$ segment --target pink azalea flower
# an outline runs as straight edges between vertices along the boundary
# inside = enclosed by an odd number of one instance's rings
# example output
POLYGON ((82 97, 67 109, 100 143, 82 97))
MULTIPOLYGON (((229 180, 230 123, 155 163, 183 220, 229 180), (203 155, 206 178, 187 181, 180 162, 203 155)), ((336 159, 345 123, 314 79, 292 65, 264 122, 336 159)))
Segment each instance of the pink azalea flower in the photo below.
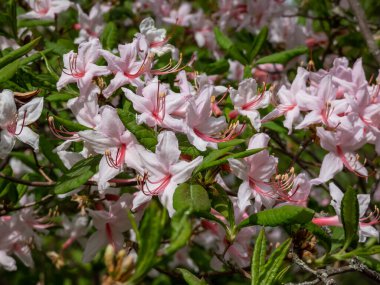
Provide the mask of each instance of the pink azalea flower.
POLYGON ((264 108, 268 106, 270 98, 270 93, 264 90, 261 94, 257 94, 257 82, 253 79, 246 79, 239 83, 238 90, 232 89, 230 91, 230 97, 235 108, 236 109, 229 114, 230 117, 235 117, 238 113, 246 116, 249 118, 252 125, 256 130, 260 130, 261 124, 260 114, 256 109, 264 108))
POLYGON ((308 77, 309 72, 302 68, 298 68, 296 77, 289 89, 284 86, 278 91, 278 96, 280 103, 276 108, 262 119, 262 122, 265 122, 281 116, 285 114, 285 120, 283 123, 286 128, 288 128, 290 134, 292 133, 292 129, 293 123, 301 118, 300 112, 300 108, 298 104, 299 99, 306 94, 306 81, 308 77))
POLYGON ((78 54, 71 51, 63 57, 64 64, 64 68, 61 77, 57 83, 57 87, 58 91, 62 89, 65 86, 70 83, 77 83, 79 89, 81 89, 83 93, 89 88, 94 77, 106 75, 111 72, 104 66, 97 66, 95 63, 98 58, 99 58, 101 47, 100 43, 98 39, 93 39, 88 42, 80 44, 78 50, 78 54))
POLYGON ((108 181, 123 171, 124 164, 135 169, 141 169, 139 156, 138 152, 142 152, 144 148, 138 144, 134 136, 130 132, 126 130, 123 124, 119 118, 115 109, 107 105, 101 108, 100 113, 100 123, 95 128, 95 130, 80 131, 78 134, 83 140, 89 144, 92 150, 96 153, 103 154, 99 167, 98 184, 99 190, 104 190, 109 186, 108 181))
POLYGON ((18 109, 18 111, 14 99, 14 95, 12 91, 8 90, 4 90, 0 95, 0 127, 1 131, 0 148, 0 158, 5 158, 12 150, 16 141, 16 138, 34 148, 35 151, 38 151, 39 145, 39 135, 34 132, 27 126, 37 121, 41 114, 43 106, 43 98, 35 98, 18 109))
POLYGON ((18 16, 21 19, 35 19, 48 20, 52 20, 56 17, 55 16, 68 9, 72 4, 70 1, 66 0, 28 0, 28 4, 32 9, 33 10, 23 15, 18 16))
MULTIPOLYGON (((318 178, 312 180, 312 184, 319 184, 327 181, 334 177, 339 172, 343 169, 343 165, 351 172, 355 173, 357 175, 366 177, 368 174, 367 170, 359 161, 355 151, 364 145, 366 142, 362 127, 357 124, 351 123, 348 127, 340 128, 334 132, 326 130, 321 127, 317 127, 317 134, 320 139, 321 146, 329 152, 324 158, 322 164, 319 176, 318 178)), ((356 119, 351 116, 351 121, 356 119)))
POLYGON ((110 205, 108 210, 92 210, 88 209, 89 214, 93 220, 93 224, 97 231, 91 235, 87 242, 83 255, 83 262, 87 262, 91 261, 99 250, 109 244, 113 246, 115 251, 119 251, 122 247, 124 242, 124 238, 123 233, 131 228, 128 217, 127 212, 130 208, 131 202, 131 194, 123 194, 114 204, 110 205))
POLYGON ((190 14, 192 8, 190 3, 182 3, 178 10, 172 10, 170 11, 170 15, 169 17, 165 17, 164 16, 163 21, 168 23, 186 27, 190 25, 190 22, 192 18, 192 14, 190 14))
POLYGON ((79 4, 76 5, 78 12, 78 23, 74 25, 75 29, 79 30, 79 37, 75 39, 74 43, 79 44, 86 41, 91 40, 89 39, 99 38, 103 30, 105 25, 103 19, 103 15, 110 10, 111 6, 103 5, 97 2, 91 9, 88 15, 84 13, 79 4))
POLYGON ((183 120, 172 115, 176 110, 180 109, 185 102, 184 98, 178 94, 176 94, 170 90, 168 85, 160 83, 157 78, 153 78, 141 91, 141 96, 135 94, 130 90, 126 88, 123 88, 126 98, 130 100, 133 104, 134 109, 141 114, 137 116, 137 123, 140 124, 144 123, 151 127, 162 126, 160 127, 171 129, 178 131, 183 131, 183 120))
MULTIPOLYGON (((278 159, 273 156, 271 156, 267 150, 263 150, 242 160, 233 159, 229 159, 229 163, 231 168, 232 173, 244 181, 239 187, 238 194, 237 205, 242 211, 251 205, 251 199, 255 198, 254 207, 255 211, 258 212, 263 204, 267 208, 271 208, 277 200, 278 195, 270 182, 271 177, 276 173, 278 159)), ((253 136, 249 143, 248 149, 254 149, 266 147, 270 139, 268 135, 260 133, 253 136)))
MULTIPOLYGON (((364 243, 367 237, 375 237, 379 240, 379 233, 373 225, 379 224, 378 216, 373 216, 373 214, 366 216, 365 215, 370 202, 370 194, 358 194, 357 197, 359 205, 359 241, 364 243)), ((332 199, 330 205, 333 206, 337 215, 336 216, 324 217, 313 218, 312 222, 317 225, 322 226, 342 226, 341 217, 341 202, 343 198, 343 193, 334 183, 330 183, 329 186, 330 192, 332 199)))
POLYGON ((112 95, 115 91, 126 84, 130 84, 141 89, 144 84, 140 77, 144 74, 151 69, 151 58, 146 58, 143 60, 138 59, 138 49, 139 51, 138 43, 139 43, 138 39, 134 39, 132 43, 123 45, 119 45, 118 49, 120 53, 120 57, 116 56, 110 52, 105 50, 100 51, 101 55, 104 57, 108 64, 108 68, 115 76, 111 81, 107 88, 103 91, 103 95, 107 98, 112 95))
POLYGON ((141 158, 145 171, 140 173, 143 177, 141 188, 141 190, 135 197, 133 201, 133 209, 137 209, 141 205, 146 203, 152 199, 152 196, 158 196, 163 205, 167 208, 170 216, 174 215, 173 200, 173 195, 177 185, 185 182, 190 178, 193 171, 202 161, 203 157, 200 156, 190 162, 183 161, 179 159, 181 153, 178 147, 178 141, 174 133, 169 131, 163 131, 158 136, 158 143, 156 147, 156 153, 148 152, 141 154, 141 158))
POLYGON ((73 218, 71 222, 67 216, 63 214, 62 217, 62 225, 63 229, 58 230, 57 233, 58 235, 63 237, 67 237, 67 240, 65 242, 62 246, 63 249, 66 249, 72 244, 76 241, 79 241, 82 246, 84 245, 84 237, 87 233, 89 229, 88 224, 88 217, 86 216, 82 216, 78 215, 73 218))

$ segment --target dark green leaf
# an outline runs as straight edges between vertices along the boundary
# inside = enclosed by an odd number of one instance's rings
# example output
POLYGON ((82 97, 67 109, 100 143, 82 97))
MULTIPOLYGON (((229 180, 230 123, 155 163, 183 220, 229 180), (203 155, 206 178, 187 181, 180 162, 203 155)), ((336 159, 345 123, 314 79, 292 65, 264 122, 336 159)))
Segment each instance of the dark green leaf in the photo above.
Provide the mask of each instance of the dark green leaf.
POLYGON ((271 227, 283 225, 298 224, 304 224, 308 222, 312 219, 314 215, 314 211, 308 208, 290 205, 286 205, 281 207, 265 210, 252 215, 248 218, 242 221, 238 226, 240 228, 254 225, 271 226, 271 227))
POLYGON ((67 129, 68 131, 73 132, 89 130, 91 130, 91 129, 87 127, 75 122, 76 121, 64 119, 60 117, 54 115, 50 115, 55 119, 53 120, 59 123, 67 129))
POLYGON ((211 191, 208 192, 210 196, 212 208, 219 212, 221 214, 228 220, 230 227, 234 227, 235 223, 234 210, 231 200, 223 188, 219 184, 215 183, 210 188, 211 191))
POLYGON ((18 23, 18 27, 29 27, 27 28, 42 26, 53 26, 54 24, 54 20, 34 20, 27 19, 29 20, 20 20, 18 23))
POLYGON ((264 273, 260 271, 264 268, 266 253, 266 241, 265 232, 262 228, 256 240, 253 254, 252 258, 251 271, 251 285, 260 285, 259 280, 260 282, 260 276, 264 273))
POLYGON ((118 109, 118 114, 125 127, 132 133, 134 134, 136 138, 143 146, 152 151, 154 151, 157 144, 158 143, 156 133, 150 128, 145 125, 138 125, 136 122, 136 118, 134 113, 130 110, 131 106, 131 102, 126 102, 126 103, 123 109, 118 109))
POLYGON ((62 161, 59 157, 57 153, 53 151, 55 147, 52 143, 50 139, 46 138, 44 135, 40 135, 39 143, 40 145, 40 150, 43 154, 52 164, 52 165, 57 167, 63 172, 67 172, 68 169, 65 167, 62 161))
POLYGON ((175 210, 179 211, 183 209, 190 209, 196 212, 203 211, 207 212, 210 210, 211 206, 207 191, 200 185, 183 183, 177 187, 174 193, 173 200, 173 205, 175 210))
POLYGON ((217 61, 206 65, 206 67, 202 70, 207 74, 222 74, 228 71, 229 69, 229 64, 227 60, 223 59, 217 61))
POLYGON ((78 188, 84 184, 97 172, 100 161, 102 157, 100 154, 96 156, 90 157, 81 161, 77 163, 57 181, 57 183, 54 188, 54 192, 57 194, 63 194, 78 188))
POLYGON ((354 248, 357 243, 359 238, 358 234, 359 218, 359 206, 357 196, 357 191, 349 186, 343 197, 341 204, 341 217, 344 230, 345 234, 345 241, 343 249, 347 249, 351 244, 354 248))
POLYGON ((308 48, 306 47, 299 47, 293 49, 284 51, 267 56, 261 58, 255 62, 255 65, 263 64, 268 63, 274 63, 285 64, 295 57, 304 54, 308 52, 308 48))
POLYGON ((247 141, 244 139, 235 139, 230 141, 218 143, 218 149, 220 149, 228 147, 240 145, 245 143, 247 141))

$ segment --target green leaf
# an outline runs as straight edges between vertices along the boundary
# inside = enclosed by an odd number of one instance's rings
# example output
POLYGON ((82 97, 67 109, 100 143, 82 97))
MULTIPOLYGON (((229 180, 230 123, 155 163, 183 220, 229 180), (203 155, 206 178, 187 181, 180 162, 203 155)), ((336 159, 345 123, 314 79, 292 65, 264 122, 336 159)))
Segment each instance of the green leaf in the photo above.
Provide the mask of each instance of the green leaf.
POLYGON ((217 27, 215 27, 214 30, 215 38, 219 46, 226 51, 228 51, 232 46, 233 48, 233 42, 217 27))
POLYGON ((208 195, 207 191, 200 185, 183 183, 177 187, 174 193, 173 198, 173 205, 175 210, 179 211, 183 209, 190 209, 196 212, 204 211, 206 212, 210 211, 211 205, 208 195))
POLYGON ((192 233, 192 226, 190 217, 191 213, 191 210, 185 208, 176 212, 171 220, 171 231, 170 242, 169 246, 165 250, 165 254, 169 255, 173 254, 178 250, 186 245, 192 233))
POLYGON ((208 192, 210 196, 211 200, 211 204, 212 208, 219 212, 221 214, 228 220, 230 227, 234 227, 235 223, 234 208, 231 200, 223 188, 219 184, 215 183, 210 187, 210 191, 208 192))
POLYGON ((267 122, 262 124, 262 127, 265 128, 269 129, 276 132, 286 134, 288 133, 288 130, 281 125, 275 122, 276 121, 270 121, 272 122, 267 122))
POLYGON ((54 24, 54 20, 31 20, 27 19, 29 20, 20 20, 18 23, 18 27, 29 27, 27 28, 42 26, 53 26, 54 24))
POLYGON ((35 171, 36 172, 40 171, 36 165, 34 158, 32 154, 27 154, 24 152, 16 152, 12 151, 10 155, 15 158, 19 160, 24 164, 35 171))
POLYGON ((46 53, 50 52, 50 50, 46 50, 46 51, 34 54, 28 57, 19 59, 11 63, 0 69, 0 83, 5 82, 12 78, 19 68, 27 64, 35 61, 41 58, 42 54, 46 54, 46 53))
POLYGON ((292 240, 290 239, 289 239, 282 244, 273 252, 265 265, 263 271, 262 271, 264 275, 262 275, 261 282, 258 284, 263 284, 270 285, 275 284, 276 278, 280 270, 284 260, 288 252, 292 240))
POLYGON ((259 33, 255 38, 251 49, 248 56, 249 60, 249 62, 252 62, 257 55, 261 50, 267 38, 268 34, 268 26, 267 28, 266 26, 262 28, 259 33))
POLYGON ((116 24, 113 22, 109 22, 105 27, 102 33, 101 38, 101 42, 103 47, 108 50, 111 50, 117 46, 118 40, 118 32, 116 24))
POLYGON ((57 183, 54 188, 54 192, 57 194, 63 194, 76 189, 84 184, 98 171, 98 167, 102 156, 100 155, 96 155, 80 161, 77 163, 57 181, 57 183))
POLYGON ((66 102, 71 99, 77 97, 73 94, 57 92, 52 92, 52 94, 45 98, 47 101, 52 102, 59 102, 61 101, 66 102))
POLYGON ((256 65, 267 63, 274 63, 285 64, 295 57, 304 54, 308 52, 308 48, 306 47, 299 47, 292 49, 277 53, 267 56, 261 58, 255 62, 255 66, 256 65))
POLYGON ((218 149, 220 149, 228 147, 240 145, 245 143, 247 141, 244 139, 235 139, 230 141, 218 143, 218 149))
POLYGON ((87 130, 91 130, 91 129, 76 122, 71 120, 64 119, 55 115, 51 115, 54 119, 54 121, 56 121, 66 128, 68 131, 73 132, 83 131, 87 130))
POLYGON ((8 6, 8 11, 9 17, 11 21, 10 22, 11 27, 14 38, 16 39, 18 38, 17 23, 18 19, 17 18, 17 5, 16 0, 10 0, 8 6))
POLYGON ((321 244, 326 250, 328 253, 331 249, 331 246, 332 242, 330 236, 322 229, 318 226, 310 222, 311 223, 306 223, 303 227, 313 234, 313 235, 317 237, 317 238, 321 244))
POLYGON ((187 269, 177 268, 177 269, 182 275, 182 276, 187 283, 189 285, 207 285, 207 282, 203 279, 204 278, 200 279, 193 274, 189 271, 187 269))
POLYGON ((140 284, 139 282, 151 269, 155 262, 157 250, 158 250, 160 246, 163 233, 165 227, 166 217, 166 212, 154 198, 150 203, 148 207, 145 211, 144 215, 140 224, 140 228, 139 232, 140 236, 140 241, 135 273, 130 280, 132 284, 140 284))
POLYGON ((312 219, 314 215, 314 211, 308 208, 290 205, 286 205, 281 207, 265 210, 252 215, 248 218, 242 221, 238 226, 238 228, 241 228, 254 225, 269 226, 273 227, 275 226, 295 224, 304 224, 308 222, 312 219))
POLYGON ((343 248, 343 250, 347 249, 351 244, 354 248, 359 240, 358 232, 359 220, 359 206, 357 196, 357 191, 351 187, 348 187, 348 189, 345 193, 342 200, 341 205, 341 217, 345 235, 345 242, 343 248))
POLYGON ((203 70, 206 74, 222 74, 228 71, 229 69, 229 64, 227 60, 223 59, 219 60, 209 64, 207 64, 203 70))
POLYGON ((266 242, 265 232, 262 228, 257 239, 256 240, 253 254, 252 258, 251 271, 251 285, 260 285, 259 280, 260 282, 260 275, 262 275, 261 269, 265 268, 264 267, 266 254, 266 242))
MULTIPOLYGON (((201 165, 200 165, 194 170, 193 174, 197 174, 197 173, 206 169, 224 164, 228 162, 228 159, 237 159, 246 157, 254 154, 259 152, 265 148, 260 148, 258 149, 251 149, 241 152, 223 156, 223 158, 215 160, 216 159, 206 159, 208 156, 202 161, 201 165)), ((225 153, 225 154, 230 151, 234 147, 228 147, 223 149, 212 151, 216 154, 225 153)), ((222 155, 218 156, 221 157, 222 155)))
POLYGON ((23 56, 29 52, 40 42, 41 38, 42 37, 39 37, 27 44, 15 50, 0 58, 0 68, 2 68, 8 64, 12 63, 13 62, 19 58, 23 56))
MULTIPOLYGON (((5 179, 1 178, 0 179, 0 198, 2 198, 8 194, 9 188, 5 187, 11 182, 5 179)), ((8 165, 0 172, 6 176, 12 176, 12 168, 8 165)))
POLYGON ((52 164, 52 165, 57 167, 64 173, 68 171, 68 170, 64 165, 62 161, 59 157, 57 153, 53 151, 55 147, 52 143, 51 139, 46 138, 45 135, 40 135, 39 143, 40 147, 39 149, 43 154, 52 164))
POLYGON ((125 127, 132 133, 133 133, 138 141, 146 148, 152 151, 155 151, 155 147, 158 142, 156 134, 153 130, 145 125, 138 125, 136 122, 136 117, 134 113, 130 110, 131 106, 131 103, 127 101, 125 104, 123 109, 118 109, 118 114, 125 127))

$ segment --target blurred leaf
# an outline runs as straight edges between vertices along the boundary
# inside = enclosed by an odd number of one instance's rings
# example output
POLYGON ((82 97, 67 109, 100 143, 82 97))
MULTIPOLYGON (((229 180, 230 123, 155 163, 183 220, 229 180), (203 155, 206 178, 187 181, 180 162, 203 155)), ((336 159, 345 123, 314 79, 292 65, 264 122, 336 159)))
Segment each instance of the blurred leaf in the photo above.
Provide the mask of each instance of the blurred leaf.
POLYGON ((253 254, 252 258, 251 269, 251 285, 260 285, 260 276, 263 275, 262 269, 263 270, 264 269, 266 253, 267 247, 266 248, 266 243, 265 230, 263 229, 262 228, 256 240, 253 254))
POLYGON ((101 155, 96 155, 80 161, 77 163, 57 181, 57 183, 54 188, 54 192, 57 194, 63 194, 69 192, 78 188, 84 184, 96 173, 97 173, 99 164, 102 157, 101 155))
POLYGON ((241 228, 254 225, 269 226, 273 227, 275 226, 295 224, 304 224, 312 220, 315 212, 311 209, 298 206, 286 205, 281 207, 265 210, 252 215, 248 218, 242 221, 237 227, 241 228))
POLYGON ((222 74, 229 71, 229 64, 227 60, 223 59, 222 59, 206 65, 205 64, 205 68, 203 68, 203 71, 207 74, 222 74))
POLYGON ((154 198, 150 203, 148 207, 145 211, 144 215, 140 224, 140 228, 139 232, 140 236, 140 241, 137 260, 135 272, 130 281, 133 284, 140 284, 139 282, 150 270, 154 264, 156 257, 156 253, 160 246, 163 232, 165 227, 166 213, 154 198))
POLYGON ((25 27, 29 28, 43 26, 53 26, 54 24, 54 20, 48 20, 30 19, 23 19, 18 22, 18 27, 25 27))
POLYGON ((359 220, 359 206, 357 196, 357 191, 349 186, 343 197, 341 204, 341 218, 345 234, 345 242, 343 248, 343 250, 347 249, 351 244, 354 248, 359 240, 358 232, 359 220))
POLYGON ((165 250, 165 254, 169 255, 173 254, 181 248, 186 245, 192 233, 192 226, 190 217, 191 213, 191 209, 184 208, 183 209, 175 213, 171 220, 171 229, 170 242, 169 246, 165 250))
POLYGON ((214 32, 216 41, 218 44, 223 50, 228 51, 232 46, 233 48, 233 43, 218 27, 214 27, 214 32))
POLYGON ((223 187, 216 183, 214 183, 210 188, 211 191, 208 192, 209 195, 211 200, 211 205, 213 209, 214 209, 225 217, 229 223, 229 227, 234 227, 235 223, 234 208, 231 200, 223 188, 223 187))
POLYGON ((59 123, 66 129, 70 132, 76 132, 80 131, 91 130, 91 129, 76 122, 72 120, 70 120, 64 119, 55 115, 49 115, 51 116, 55 119, 53 120, 59 123))
POLYGON ((183 183, 176 188, 173 197, 173 205, 175 210, 179 211, 183 209, 190 209, 196 212, 204 211, 206 212, 210 211, 211 206, 207 191, 200 185, 183 183))
POLYGON ((53 167, 55 166, 56 167, 60 169, 64 173, 68 171, 68 169, 66 168, 56 152, 54 152, 55 146, 52 144, 51 139, 46 138, 45 135, 40 135, 39 140, 40 150, 47 159, 51 162, 53 167))
POLYGON ((281 52, 275 53, 271 55, 263 57, 256 61, 255 64, 256 65, 268 63, 274 63, 285 64, 295 57, 304 54, 308 52, 308 48, 306 47, 300 47, 292 49, 281 52))
POLYGON ((189 271, 187 269, 177 268, 177 269, 182 275, 182 276, 187 283, 189 285, 207 285, 207 282, 203 279, 204 278, 200 279, 193 274, 189 271))
POLYGON ((35 39, 29 43, 15 50, 0 58, 0 68, 2 68, 8 64, 12 63, 13 62, 19 58, 25 55, 29 52, 40 42, 41 38, 41 37, 35 39))
POLYGON ((218 143, 218 149, 220 149, 228 147, 240 145, 245 143, 247 141, 244 139, 235 139, 233 140, 232 140, 225 142, 218 143))
POLYGON ((116 24, 113 22, 109 22, 105 27, 101 35, 101 38, 100 38, 102 45, 104 49, 111 50, 117 46, 118 42, 118 32, 116 24))
POLYGON ((267 38, 268 34, 268 27, 263 27, 255 38, 251 49, 248 56, 249 62, 252 63, 252 62, 257 55, 261 50, 267 38))

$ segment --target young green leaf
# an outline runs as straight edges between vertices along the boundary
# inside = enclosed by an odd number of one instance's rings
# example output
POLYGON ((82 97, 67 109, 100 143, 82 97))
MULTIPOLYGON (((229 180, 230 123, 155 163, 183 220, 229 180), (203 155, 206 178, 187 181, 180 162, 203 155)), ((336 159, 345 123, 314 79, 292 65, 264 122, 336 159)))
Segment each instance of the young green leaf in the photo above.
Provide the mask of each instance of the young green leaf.
MULTIPOLYGON (((90 130, 91 129, 87 127, 75 122, 75 121, 64 119, 55 115, 51 115, 52 118, 63 126, 68 130, 71 132, 75 132, 80 131, 90 130)), ((49 120, 51 120, 50 117, 49 120)))
POLYGON ((108 22, 103 31, 101 37, 101 42, 103 47, 108 50, 111 50, 117 46, 118 40, 118 32, 116 24, 113 22, 108 22))
POLYGON ((259 284, 263 284, 270 285, 274 284, 276 280, 276 278, 280 270, 284 260, 288 252, 292 240, 290 239, 289 239, 282 244, 273 252, 265 265, 261 279, 259 284))
POLYGON ((265 210, 252 215, 248 218, 242 221, 237 227, 241 228, 254 225, 269 226, 273 227, 276 226, 294 224, 304 224, 308 222, 312 219, 314 215, 314 211, 308 208, 301 207, 292 205, 286 205, 281 207, 265 210))
POLYGON ((350 245, 354 246, 357 244, 359 237, 358 238, 359 215, 359 206, 357 196, 357 191, 350 186, 345 193, 341 203, 341 217, 345 235, 345 242, 343 248, 345 251, 350 245))
POLYGON ((261 58, 255 62, 255 65, 263 64, 268 63, 274 63, 285 64, 295 57, 304 54, 308 52, 308 48, 306 47, 299 47, 293 49, 280 52, 267 56, 261 58))
POLYGON ((175 210, 179 211, 183 209, 190 209, 196 212, 203 211, 207 212, 210 211, 211 205, 208 195, 207 191, 200 185, 183 183, 177 187, 174 193, 173 200, 173 205, 175 210))
POLYGON ((233 42, 217 27, 215 27, 214 30, 215 38, 218 44, 223 50, 227 51, 233 46, 233 42))
POLYGON ((262 272, 261 272, 264 267, 266 254, 266 241, 265 232, 262 228, 257 239, 255 243, 254 251, 253 253, 251 267, 251 285, 260 285, 259 280, 260 282, 260 275, 262 275, 262 272))

